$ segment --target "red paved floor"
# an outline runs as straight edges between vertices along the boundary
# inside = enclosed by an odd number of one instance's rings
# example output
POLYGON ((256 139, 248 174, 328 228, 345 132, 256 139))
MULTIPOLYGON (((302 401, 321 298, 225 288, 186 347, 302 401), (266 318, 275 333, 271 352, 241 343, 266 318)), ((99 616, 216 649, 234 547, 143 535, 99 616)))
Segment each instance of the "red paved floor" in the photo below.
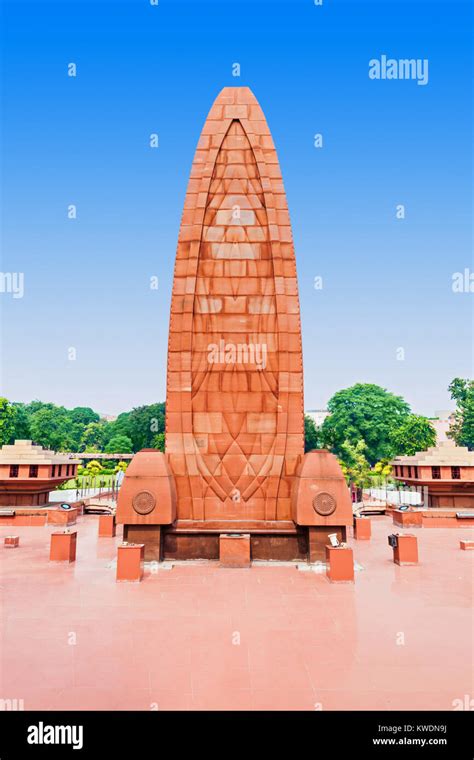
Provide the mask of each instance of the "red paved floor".
POLYGON ((394 566, 386 536, 394 530, 390 518, 373 518, 373 540, 353 542, 356 560, 364 569, 356 573, 356 585, 331 585, 324 576, 286 566, 256 566, 244 570, 224 569, 211 564, 179 565, 168 571, 146 572, 142 584, 116 584, 114 562, 118 539, 97 538, 97 517, 89 516, 79 520, 77 563, 70 565, 49 563, 49 528, 17 528, 21 546, 17 549, 3 549, 3 536, 12 533, 12 528, 0 529, 2 578, 1 699, 24 699, 24 709, 452 709, 453 701, 474 694, 472 675, 472 604, 474 552, 460 551, 459 538, 469 537, 469 530, 448 529, 418 530, 421 565, 414 567, 394 566))

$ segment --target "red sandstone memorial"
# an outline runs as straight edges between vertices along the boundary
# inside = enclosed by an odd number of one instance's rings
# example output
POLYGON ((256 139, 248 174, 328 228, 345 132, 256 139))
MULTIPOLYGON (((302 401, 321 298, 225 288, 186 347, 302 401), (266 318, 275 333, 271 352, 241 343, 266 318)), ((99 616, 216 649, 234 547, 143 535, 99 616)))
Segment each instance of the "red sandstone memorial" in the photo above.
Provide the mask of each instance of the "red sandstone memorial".
MULTIPOLYGON (((297 280, 288 212, 275 149, 260 107, 248 88, 226 88, 218 97, 205 124, 193 165, 179 237, 172 299, 168 357, 166 451, 142 450, 133 457, 120 488, 116 519, 124 527, 115 533, 114 514, 90 514, 49 504, 49 492, 75 473, 79 461, 97 454, 57 455, 24 440, 0 450, 0 541, 2 582, 2 699, 7 709, 38 710, 215 710, 303 710, 324 715, 333 710, 468 710, 472 708, 472 500, 472 452, 449 447, 394 461, 399 479, 412 478, 428 485, 430 497, 454 499, 448 506, 435 501, 421 509, 384 509, 371 517, 353 517, 349 492, 336 458, 327 451, 304 452, 302 355, 297 280), (160 560, 196 558, 209 561, 158 564, 160 560)), ((119 737, 130 736, 134 751, 138 733, 124 729, 119 737)), ((105 509, 113 512, 113 494, 105 509)))
POLYGON ((352 524, 352 508, 348 489, 336 458, 327 451, 304 452, 303 373, 299 300, 294 249, 286 198, 276 151, 263 113, 249 87, 226 87, 217 97, 204 124, 193 162, 178 240, 170 316, 166 410, 166 453, 145 449, 136 454, 127 471, 117 505, 117 523, 124 523, 124 540, 144 543, 146 559, 219 559, 220 536, 249 534, 251 559, 324 559, 329 532, 345 540, 347 526, 352 524))
POLYGON ((395 477, 401 480, 409 486, 426 486, 428 491, 428 507, 436 508, 474 509, 474 453, 463 446, 458 446, 451 440, 447 440, 425 451, 419 452, 413 456, 397 456, 391 463, 393 467, 395 477))
POLYGON ((47 450, 40 446, 33 444, 31 440, 16 440, 13 445, 3 445, 0 449, 0 507, 20 507, 44 506, 49 503, 49 493, 67 480, 76 476, 79 461, 66 454, 60 454, 47 450))
POLYGON ((0 449, 0 526, 42 526, 46 524, 71 525, 75 523, 78 511, 75 507, 64 511, 58 503, 50 501, 50 493, 58 488, 62 483, 76 476, 79 461, 68 454, 57 453, 43 448, 29 440, 18 439, 11 445, 3 445, 0 449))

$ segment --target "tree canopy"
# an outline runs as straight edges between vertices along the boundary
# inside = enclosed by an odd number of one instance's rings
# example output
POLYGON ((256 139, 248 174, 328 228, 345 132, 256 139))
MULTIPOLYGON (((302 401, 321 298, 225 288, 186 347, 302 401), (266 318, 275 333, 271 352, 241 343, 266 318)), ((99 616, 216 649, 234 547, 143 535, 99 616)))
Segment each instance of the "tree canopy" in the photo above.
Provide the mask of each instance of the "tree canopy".
POLYGON ((122 435, 117 435, 112 437, 105 447, 105 453, 113 454, 118 453, 128 453, 132 452, 133 448, 132 440, 128 436, 122 435))
POLYGON ((154 448, 154 441, 165 431, 165 403, 159 403, 138 407, 122 414, 114 421, 107 421, 91 408, 82 406, 69 409, 49 402, 33 401, 27 404, 0 399, 0 445, 11 443, 17 439, 31 439, 35 443, 56 451, 122 453, 132 453, 144 448, 154 448), (117 448, 120 443, 124 448, 117 448))
POLYGON ((355 447, 361 439, 366 445, 365 456, 371 465, 394 455, 395 451, 390 439, 392 433, 403 423, 410 413, 410 407, 404 399, 375 384, 363 384, 359 383, 349 388, 336 392, 328 404, 329 416, 325 419, 321 428, 322 444, 342 458, 344 444, 347 441, 355 447))
POLYGON ((129 437, 132 442, 133 451, 137 451, 143 448, 153 448, 153 441, 156 435, 165 431, 165 403, 156 403, 147 406, 143 406, 135 408, 129 412, 125 412, 119 415, 115 421, 108 424, 106 431, 106 444, 113 436, 122 435, 129 437))
POLYGON ((158 433, 154 438, 152 442, 152 448, 154 448, 162 452, 166 451, 165 450, 165 433, 158 433))
POLYGON ((318 428, 315 423, 312 417, 305 415, 304 418, 305 447, 305 452, 320 448, 320 436, 318 428))
POLYGON ((470 450, 474 450, 474 380, 467 379, 455 378, 448 387, 452 398, 457 404, 453 423, 448 434, 459 446, 467 446, 470 450))
POLYGON ((57 451, 72 451, 76 450, 79 434, 80 425, 74 422, 64 407, 59 407, 52 404, 46 404, 32 413, 29 419, 30 438, 36 443, 47 448, 57 451))
POLYGON ((361 438, 355 445, 348 440, 344 441, 341 447, 341 468, 348 482, 351 482, 359 488, 363 488, 371 484, 371 469, 367 457, 367 446, 361 438))
POLYGON ((5 397, 0 397, 0 446, 9 443, 14 431, 15 419, 15 414, 11 403, 5 397))
POLYGON ((420 451, 424 451, 436 444, 436 432, 430 421, 425 417, 413 414, 409 414, 402 422, 400 426, 390 431, 390 442, 396 455, 407 455, 411 456, 420 451))

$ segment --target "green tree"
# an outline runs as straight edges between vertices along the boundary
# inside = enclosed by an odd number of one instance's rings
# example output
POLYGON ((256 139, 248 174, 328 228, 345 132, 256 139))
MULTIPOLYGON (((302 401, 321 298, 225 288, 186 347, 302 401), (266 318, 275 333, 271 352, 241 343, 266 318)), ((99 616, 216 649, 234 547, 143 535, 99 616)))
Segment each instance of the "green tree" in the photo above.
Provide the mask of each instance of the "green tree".
POLYGON ((76 451, 80 450, 81 442, 85 427, 91 423, 97 423, 101 417, 89 407, 76 407, 70 410, 66 410, 66 414, 70 421, 70 431, 71 437, 74 442, 72 447, 76 451))
POLYGON ((164 403, 157 403, 149 405, 135 408, 128 415, 127 423, 128 431, 125 433, 131 438, 133 445, 133 451, 138 451, 143 448, 150 448, 156 435, 165 431, 165 407, 164 403))
POLYGON ((15 416, 13 405, 4 397, 0 397, 0 446, 9 443, 14 432, 15 416))
POLYGON ((79 424, 84 427, 85 427, 91 423, 98 423, 100 419, 99 414, 95 412, 89 407, 76 407, 68 412, 68 415, 71 419, 74 424, 79 424))
POLYGON ((393 447, 390 441, 390 435, 410 413, 410 407, 403 399, 374 384, 358 384, 337 392, 328 403, 329 416, 325 419, 321 428, 322 444, 331 449, 341 458, 343 453, 343 446, 346 441, 356 447, 361 439, 366 445, 366 458, 370 465, 393 455, 393 447))
POLYGON ((385 484, 390 477, 392 473, 392 467, 386 460, 376 463, 374 467, 371 472, 371 476, 373 479, 373 486, 385 484))
POLYGON ((165 451, 165 433, 158 433, 154 438, 152 442, 152 446, 151 447, 163 452, 165 451))
POLYGON ((448 387, 452 398, 457 404, 453 423, 448 434, 459 446, 467 446, 470 450, 474 450, 474 381, 469 379, 455 378, 448 387))
POLYGON ((124 412, 119 415, 116 420, 107 423, 104 429, 104 439, 103 444, 104 448, 112 438, 118 435, 124 435, 131 438, 129 420, 130 412, 124 412))
POLYGON ((28 414, 30 416, 37 411, 44 408, 49 408, 55 405, 48 402, 43 402, 38 400, 34 400, 25 406, 28 414))
POLYGON ((56 451, 73 451, 77 450, 78 442, 69 416, 65 408, 56 406, 53 404, 44 404, 30 415, 30 425, 31 437, 35 443, 56 451))
POLYGON ((100 422, 94 421, 89 423, 83 428, 80 444, 80 451, 90 452, 94 450, 101 451, 105 440, 107 422, 100 422))
POLYGON ((116 453, 131 453, 133 450, 133 446, 132 442, 130 438, 124 435, 116 435, 111 439, 105 447, 105 453, 113 454, 116 453))
POLYGON ((394 455, 407 455, 411 456, 421 451, 425 451, 436 443, 436 432, 432 424, 426 417, 413 414, 409 414, 401 423, 398 427, 393 429, 390 433, 390 441, 393 447, 394 455))
POLYGON ((305 452, 320 448, 320 438, 318 429, 312 417, 305 415, 304 418, 304 422, 305 444, 304 448, 305 452))
POLYGON ((13 443, 15 440, 22 439, 30 439, 31 435, 30 430, 28 410, 27 406, 22 403, 15 402, 12 404, 14 413, 14 428, 9 443, 13 443))
POLYGON ((355 445, 348 440, 344 441, 341 446, 340 463, 348 484, 352 483, 359 488, 363 488, 371 485, 371 468, 366 456, 368 448, 364 441, 361 439, 355 445))
POLYGON ((113 438, 119 435, 128 437, 132 442, 132 451, 135 452, 143 448, 154 448, 153 440, 156 436, 165 431, 165 404, 161 402, 145 406, 137 407, 130 411, 121 413, 116 420, 105 424, 104 431, 104 437, 100 447, 105 451, 108 444, 113 438))

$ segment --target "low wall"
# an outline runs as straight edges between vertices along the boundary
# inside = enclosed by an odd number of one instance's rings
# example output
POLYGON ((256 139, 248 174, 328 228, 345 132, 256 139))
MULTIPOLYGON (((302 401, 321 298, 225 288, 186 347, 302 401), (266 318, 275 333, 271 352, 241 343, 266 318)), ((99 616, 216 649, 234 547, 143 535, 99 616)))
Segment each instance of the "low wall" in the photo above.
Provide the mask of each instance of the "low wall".
MULTIPOLYGON (((391 505, 387 505, 386 515, 392 516, 394 525, 399 527, 454 528, 470 528, 474 527, 474 517, 464 518, 458 518, 456 513, 463 512, 463 510, 434 508, 426 510, 420 509, 415 509, 411 511, 399 512, 396 506, 391 505)), ((473 512, 471 510, 464 510, 465 511, 473 512)))
POLYGON ((61 525, 67 526, 74 525, 77 519, 78 510, 74 508, 70 510, 63 510, 56 508, 46 508, 30 509, 15 508, 15 515, 7 516, 0 516, 0 527, 5 526, 28 526, 61 525))
POLYGON ((424 511, 422 517, 422 526, 428 528, 444 527, 453 528, 474 527, 474 518, 456 518, 456 511, 438 509, 427 512, 429 511, 424 511))

